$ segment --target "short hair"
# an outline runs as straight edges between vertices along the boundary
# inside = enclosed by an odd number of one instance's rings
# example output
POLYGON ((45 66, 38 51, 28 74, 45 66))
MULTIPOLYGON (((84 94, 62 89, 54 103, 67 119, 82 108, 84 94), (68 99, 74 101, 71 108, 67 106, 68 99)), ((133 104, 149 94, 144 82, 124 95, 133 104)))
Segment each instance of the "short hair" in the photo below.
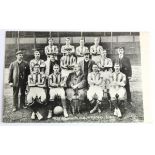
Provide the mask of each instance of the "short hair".
POLYGON ((36 53, 40 53, 40 51, 36 50, 35 49, 34 54, 36 53))
POLYGON ((117 49, 121 49, 125 50, 125 47, 120 47, 117 49))
POLYGON ((54 64, 53 68, 56 67, 60 68, 58 64, 54 64))
POLYGON ((84 41, 85 41, 84 38, 80 38, 80 42, 81 40, 84 41))
POLYGON ((48 41, 53 41, 55 39, 51 38, 48 38, 48 41))
POLYGON ((99 68, 98 64, 96 63, 95 63, 91 66, 93 67, 95 65, 99 68))
POLYGON ((94 42, 97 38, 100 42, 100 38, 99 37, 95 37, 94 40, 94 42))
POLYGON ((121 67, 120 66, 120 65, 117 61, 114 65, 114 67, 117 66, 121 67))
POLYGON ((66 37, 66 40, 70 40, 70 38, 68 37, 66 37))

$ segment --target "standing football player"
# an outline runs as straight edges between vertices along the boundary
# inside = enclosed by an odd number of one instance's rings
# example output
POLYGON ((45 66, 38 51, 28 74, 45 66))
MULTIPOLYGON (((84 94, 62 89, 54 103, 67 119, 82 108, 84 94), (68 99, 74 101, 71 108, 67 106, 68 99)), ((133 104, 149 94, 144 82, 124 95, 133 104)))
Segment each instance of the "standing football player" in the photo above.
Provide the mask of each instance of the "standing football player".
POLYGON ((58 48, 55 44, 54 46, 54 39, 53 38, 49 38, 48 40, 48 44, 45 48, 45 53, 47 57, 47 60, 50 59, 50 55, 53 54, 54 54, 56 60, 57 60, 58 48))
POLYGON ((86 50, 87 50, 89 49, 85 46, 84 45, 85 41, 84 43, 84 39, 80 39, 80 47, 79 45, 76 49, 77 63, 78 63, 84 59, 84 54, 86 50))
POLYGON ((74 46, 70 45, 70 38, 67 37, 66 40, 65 44, 66 42, 66 44, 61 47, 61 52, 64 56, 67 52, 68 54, 68 50, 70 53, 75 53, 75 49, 74 46))
POLYGON ((99 38, 95 38, 94 41, 94 46, 93 44, 90 48, 90 53, 92 56, 92 60, 96 61, 95 62, 96 64, 98 60, 99 60, 102 49, 103 50, 102 46, 99 45, 99 38))
POLYGON ((70 50, 65 54, 65 55, 61 57, 60 63, 62 76, 67 78, 69 74, 69 73, 73 72, 74 66, 76 63, 76 58, 70 50))

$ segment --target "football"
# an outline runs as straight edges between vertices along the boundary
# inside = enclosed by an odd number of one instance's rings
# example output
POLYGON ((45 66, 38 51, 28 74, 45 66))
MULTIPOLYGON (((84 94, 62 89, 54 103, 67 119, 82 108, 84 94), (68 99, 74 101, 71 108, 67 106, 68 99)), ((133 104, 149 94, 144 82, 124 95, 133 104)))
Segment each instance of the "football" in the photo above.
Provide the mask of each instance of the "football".
POLYGON ((60 106, 56 106, 53 111, 54 114, 57 115, 63 114, 63 108, 60 106))

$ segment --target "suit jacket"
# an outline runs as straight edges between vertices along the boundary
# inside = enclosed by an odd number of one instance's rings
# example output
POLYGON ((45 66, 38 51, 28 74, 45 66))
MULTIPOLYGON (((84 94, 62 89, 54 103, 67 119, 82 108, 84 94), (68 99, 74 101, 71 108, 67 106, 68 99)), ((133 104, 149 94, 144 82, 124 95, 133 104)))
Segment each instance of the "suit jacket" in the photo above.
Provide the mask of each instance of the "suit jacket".
POLYGON ((82 72, 78 75, 77 76, 75 72, 71 72, 73 73, 70 73, 67 79, 66 84, 68 88, 71 88, 71 84, 75 85, 78 84, 79 84, 78 89, 82 89, 86 87, 86 80, 84 74, 82 74, 82 72))
POLYGON ((117 62, 119 62, 120 66, 120 71, 126 75, 127 77, 131 77, 132 75, 132 70, 130 60, 128 57, 124 56, 123 56, 122 60, 121 58, 120 60, 118 56, 114 61, 113 65, 117 62))
MULTIPOLYGON (((94 61, 90 59, 88 65, 88 75, 91 71, 92 73, 92 67, 94 63, 95 65, 95 62, 94 61)), ((84 71, 84 60, 83 60, 79 62, 79 65, 83 74, 85 74, 84 71)))
MULTIPOLYGON (((17 60, 15 61, 10 64, 9 71, 9 77, 8 81, 9 83, 13 83, 13 87, 18 87, 19 85, 19 66, 17 60)), ((28 63, 26 61, 22 61, 21 64, 23 74, 22 85, 26 85, 28 78, 29 73, 30 75, 30 69, 28 63)))

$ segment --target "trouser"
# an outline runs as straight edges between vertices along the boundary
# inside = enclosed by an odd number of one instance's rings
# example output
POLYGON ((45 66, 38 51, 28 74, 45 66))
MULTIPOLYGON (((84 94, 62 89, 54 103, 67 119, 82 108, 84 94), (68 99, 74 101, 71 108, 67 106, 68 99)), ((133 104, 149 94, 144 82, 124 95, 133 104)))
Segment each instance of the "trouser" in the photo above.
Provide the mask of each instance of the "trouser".
POLYGON ((130 102, 132 101, 131 97, 130 86, 129 80, 127 76, 126 81, 126 85, 125 86, 127 94, 127 101, 130 102))
POLYGON ((18 108, 18 99, 19 89, 20 91, 20 107, 26 106, 25 105, 25 94, 26 86, 25 85, 23 86, 13 87, 13 107, 18 108))

